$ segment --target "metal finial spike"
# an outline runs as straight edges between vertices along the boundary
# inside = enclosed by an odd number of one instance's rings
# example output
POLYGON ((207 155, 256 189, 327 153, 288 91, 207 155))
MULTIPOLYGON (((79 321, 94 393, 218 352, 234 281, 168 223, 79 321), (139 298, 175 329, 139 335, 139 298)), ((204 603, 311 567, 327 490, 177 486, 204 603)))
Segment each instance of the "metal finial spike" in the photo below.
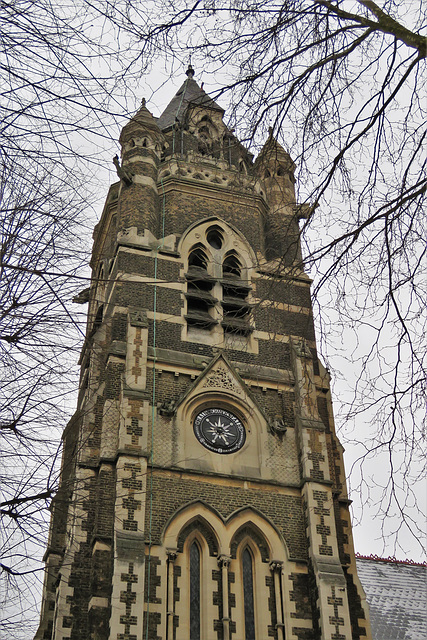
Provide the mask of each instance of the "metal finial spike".
POLYGON ((144 107, 146 106, 146 99, 144 98, 142 98, 141 102, 141 106, 144 107))
POLYGON ((193 78, 195 73, 193 68, 190 63, 186 72, 186 75, 191 79, 193 78))

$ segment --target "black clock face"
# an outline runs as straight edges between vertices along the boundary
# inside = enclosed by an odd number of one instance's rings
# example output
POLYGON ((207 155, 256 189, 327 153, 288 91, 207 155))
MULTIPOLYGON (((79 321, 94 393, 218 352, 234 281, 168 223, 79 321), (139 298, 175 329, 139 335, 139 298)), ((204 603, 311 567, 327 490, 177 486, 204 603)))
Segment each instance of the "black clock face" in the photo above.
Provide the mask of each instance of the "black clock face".
POLYGON ((237 452, 243 445, 246 438, 245 428, 241 422, 235 415, 230 412, 220 408, 209 408, 199 413, 194 420, 194 433, 201 444, 208 449, 215 452, 223 454, 237 452))

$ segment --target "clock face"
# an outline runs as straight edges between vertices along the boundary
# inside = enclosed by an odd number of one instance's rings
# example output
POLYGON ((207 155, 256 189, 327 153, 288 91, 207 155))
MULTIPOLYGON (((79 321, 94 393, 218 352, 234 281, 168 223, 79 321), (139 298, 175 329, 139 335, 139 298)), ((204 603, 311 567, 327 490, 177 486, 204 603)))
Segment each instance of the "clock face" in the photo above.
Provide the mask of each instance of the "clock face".
POLYGON ((208 449, 217 453, 227 454, 235 452, 241 448, 245 442, 246 436, 245 428, 239 419, 235 415, 230 412, 220 408, 208 408, 198 414, 194 421, 194 433, 201 444, 208 449))

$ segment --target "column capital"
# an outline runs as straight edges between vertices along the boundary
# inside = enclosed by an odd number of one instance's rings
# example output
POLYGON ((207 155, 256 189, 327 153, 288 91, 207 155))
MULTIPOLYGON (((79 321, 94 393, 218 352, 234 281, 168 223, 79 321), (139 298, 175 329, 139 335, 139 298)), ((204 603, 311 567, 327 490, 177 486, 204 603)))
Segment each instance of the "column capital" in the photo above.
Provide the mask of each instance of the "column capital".
POLYGON ((218 556, 217 561, 219 567, 228 567, 231 561, 231 557, 227 555, 223 554, 222 554, 218 556))
POLYGON ((168 561, 173 563, 176 561, 177 557, 177 553, 178 553, 177 549, 166 549, 166 553, 167 555, 168 561))
POLYGON ((283 569, 283 561, 276 560, 272 560, 269 564, 270 569, 273 573, 276 572, 281 573, 283 569))

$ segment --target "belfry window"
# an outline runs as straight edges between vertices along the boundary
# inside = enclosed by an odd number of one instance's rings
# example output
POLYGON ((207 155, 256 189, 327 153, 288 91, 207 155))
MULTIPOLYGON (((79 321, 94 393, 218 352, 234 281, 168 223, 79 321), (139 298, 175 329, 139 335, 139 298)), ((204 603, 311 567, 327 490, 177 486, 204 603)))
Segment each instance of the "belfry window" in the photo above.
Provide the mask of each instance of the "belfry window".
POLYGON ((207 257, 203 250, 202 246, 196 246, 190 253, 188 262, 190 268, 192 267, 196 269, 200 269, 206 271, 208 262, 207 257))
POLYGON ((223 266, 223 277, 233 277, 240 278, 241 274, 241 265, 235 254, 230 254, 224 259, 223 266))
POLYGON ((250 313, 251 307, 248 301, 248 296, 250 289, 247 283, 243 282, 241 278, 242 267, 236 254, 233 252, 227 254, 223 262, 222 269, 223 278, 222 283, 223 294, 222 298, 223 316, 222 324, 226 332, 245 335, 250 331, 250 313))
POLYGON ((196 245, 192 249, 189 255, 188 264, 188 271, 186 275, 187 283, 187 290, 186 294, 187 302, 187 311, 186 318, 188 326, 210 329, 216 322, 213 316, 213 311, 216 300, 212 294, 212 290, 215 280, 208 274, 208 257, 202 245, 196 245))
POLYGON ((201 584, 200 573, 201 568, 200 557, 200 550, 195 540, 191 545, 190 550, 190 640, 200 640, 200 588, 201 584))
POLYGON ((224 334, 240 336, 248 336, 252 330, 251 319, 251 305, 248 299, 251 287, 247 279, 247 270, 244 266, 241 258, 235 249, 230 249, 230 245, 237 246, 236 237, 231 233, 227 234, 221 226, 215 224, 206 227, 204 233, 198 232, 197 237, 201 240, 190 248, 188 255, 188 267, 185 277, 187 282, 186 297, 186 311, 185 318, 190 329, 214 330, 217 326, 224 334))

